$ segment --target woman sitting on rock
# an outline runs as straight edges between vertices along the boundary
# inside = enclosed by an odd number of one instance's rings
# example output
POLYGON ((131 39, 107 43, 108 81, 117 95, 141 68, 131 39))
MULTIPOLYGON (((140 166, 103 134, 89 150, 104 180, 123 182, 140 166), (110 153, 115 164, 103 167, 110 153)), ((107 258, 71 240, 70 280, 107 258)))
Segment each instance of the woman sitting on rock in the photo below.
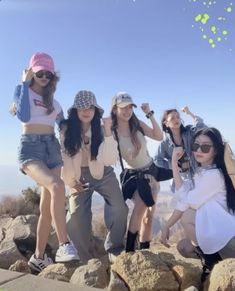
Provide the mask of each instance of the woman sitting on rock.
POLYGON ((235 190, 224 160, 225 146, 220 133, 216 128, 206 128, 198 131, 193 138, 191 148, 198 167, 192 180, 183 181, 180 172, 178 161, 184 153, 182 147, 178 147, 174 148, 172 159, 172 163, 173 175, 176 189, 179 195, 179 199, 175 209, 162 231, 161 241, 164 245, 169 246, 168 241, 170 233, 170 229, 180 218, 186 235, 186 240, 178 244, 178 248, 183 255, 187 257, 194 257, 196 254, 203 258, 204 262, 202 277, 203 282, 216 263, 225 258, 235 258, 235 190))

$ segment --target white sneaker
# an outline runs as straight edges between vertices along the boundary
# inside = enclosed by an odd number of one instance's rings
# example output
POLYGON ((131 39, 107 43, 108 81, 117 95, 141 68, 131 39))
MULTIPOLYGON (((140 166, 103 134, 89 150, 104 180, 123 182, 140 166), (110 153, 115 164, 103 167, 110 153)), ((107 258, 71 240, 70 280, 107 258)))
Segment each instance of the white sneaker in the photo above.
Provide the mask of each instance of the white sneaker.
POLYGON ((33 254, 28 262, 28 264, 30 267, 31 268, 39 272, 40 272, 49 265, 53 264, 53 260, 45 254, 44 255, 43 259, 37 258, 36 259, 35 254, 33 254))
POLYGON ((78 255, 77 251, 72 242, 70 242, 65 244, 64 244, 59 247, 56 253, 55 261, 58 262, 68 262, 74 260, 80 260, 79 256, 78 255))

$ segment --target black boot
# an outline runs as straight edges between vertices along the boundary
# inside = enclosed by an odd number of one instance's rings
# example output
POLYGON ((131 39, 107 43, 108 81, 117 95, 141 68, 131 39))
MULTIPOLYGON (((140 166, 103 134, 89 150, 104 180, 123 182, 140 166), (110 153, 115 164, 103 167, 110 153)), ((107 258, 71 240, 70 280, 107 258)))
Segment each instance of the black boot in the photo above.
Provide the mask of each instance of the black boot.
POLYGON ((200 258, 202 263, 203 269, 201 276, 201 283, 204 283, 209 275, 215 264, 222 260, 218 252, 211 254, 204 254, 200 248, 201 247, 196 247, 197 251, 196 252, 197 254, 200 258))
POLYGON ((143 249, 149 249, 150 247, 150 241, 146 241, 144 242, 140 242, 140 250, 143 249))
POLYGON ((136 239, 138 234, 138 232, 134 233, 133 233, 129 231, 128 231, 127 235, 126 246, 126 252, 134 252, 135 250, 136 239))
POLYGON ((205 263, 203 267, 203 271, 201 277, 201 281, 202 283, 205 282, 206 279, 212 270, 215 264, 222 260, 222 259, 217 251, 216 253, 210 254, 204 254, 205 263))

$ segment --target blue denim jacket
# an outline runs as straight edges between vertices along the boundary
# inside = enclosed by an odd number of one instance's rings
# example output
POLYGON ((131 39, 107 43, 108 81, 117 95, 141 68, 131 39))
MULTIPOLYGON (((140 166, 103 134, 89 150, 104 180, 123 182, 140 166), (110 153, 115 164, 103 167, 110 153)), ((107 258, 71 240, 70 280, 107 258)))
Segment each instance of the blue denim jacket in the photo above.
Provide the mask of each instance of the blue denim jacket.
MULTIPOLYGON (((14 93, 14 102, 16 105, 16 115, 20 121, 24 122, 28 122, 30 119, 30 110, 29 93, 29 89, 30 81, 26 81, 21 84, 16 86, 14 93)), ((58 119, 57 118, 56 122, 59 126, 60 122, 64 119, 63 111, 61 111, 61 112, 58 119)))
POLYGON ((30 112, 29 93, 29 82, 23 82, 22 85, 17 85, 15 89, 14 96, 14 101, 16 105, 16 114, 19 120, 23 122, 26 122, 30 120, 30 112))
MULTIPOLYGON (((175 146, 169 134, 165 132, 165 137, 163 141, 160 143, 157 154, 156 155, 154 160, 156 164, 160 167, 163 167, 168 169, 172 169, 171 161, 172 157, 173 149, 175 146)), ((191 144, 192 138, 196 131, 206 126, 203 121, 203 119, 197 116, 196 117, 195 125, 188 125, 185 127, 185 131, 182 133, 182 137, 185 151, 187 155, 190 159, 190 165, 193 172, 196 168, 196 162, 193 157, 191 149, 191 144)))

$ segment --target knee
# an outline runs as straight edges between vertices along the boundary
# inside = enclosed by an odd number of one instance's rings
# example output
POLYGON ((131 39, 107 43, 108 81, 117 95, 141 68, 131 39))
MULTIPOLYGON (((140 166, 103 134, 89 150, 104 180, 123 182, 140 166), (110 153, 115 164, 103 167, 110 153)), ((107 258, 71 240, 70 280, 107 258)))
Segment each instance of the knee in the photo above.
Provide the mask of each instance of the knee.
POLYGON ((129 211, 128 207, 124 201, 122 202, 118 202, 114 203, 110 206, 111 205, 106 204, 106 210, 112 214, 113 216, 117 216, 119 219, 126 218, 128 214, 128 209, 129 211))
POLYGON ((183 239, 177 243, 177 249, 178 251, 183 257, 188 258, 192 257, 192 255, 194 251, 195 247, 192 244, 190 240, 185 238, 186 239, 183 239))
POLYGON ((57 196, 62 196, 59 198, 64 198, 65 194, 64 182, 58 177, 55 177, 51 182, 49 187, 52 199, 53 198, 54 198, 58 199, 59 197, 57 196))
POLYGON ((85 225, 87 227, 91 225, 92 218, 92 214, 91 209, 86 208, 86 210, 84 206, 81 207, 79 206, 75 208, 77 209, 73 209, 72 213, 70 209, 69 214, 67 217, 67 220, 72 224, 78 226, 76 227, 81 228, 83 229, 85 225))
POLYGON ((154 213, 151 211, 147 211, 144 215, 142 220, 145 225, 150 224, 152 224, 154 213))

